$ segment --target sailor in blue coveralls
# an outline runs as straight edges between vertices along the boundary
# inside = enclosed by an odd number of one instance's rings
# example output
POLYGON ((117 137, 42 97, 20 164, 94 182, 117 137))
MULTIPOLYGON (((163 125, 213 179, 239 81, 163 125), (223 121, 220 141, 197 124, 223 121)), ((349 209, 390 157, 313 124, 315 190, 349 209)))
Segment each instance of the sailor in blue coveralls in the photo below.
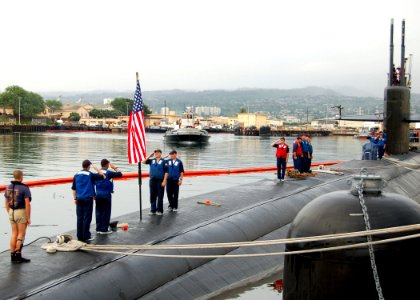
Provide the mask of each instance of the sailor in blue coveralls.
POLYGON ((374 143, 368 135, 367 139, 367 143, 362 146, 362 160, 377 160, 378 153, 377 152, 377 145, 375 144, 374 143))
POLYGON ((303 153, 302 160, 302 172, 305 173, 309 172, 310 166, 310 148, 309 143, 307 139, 308 139, 306 135, 303 135, 302 138, 301 147, 302 145, 302 155, 303 153))
POLYGON ((168 210, 176 212, 178 209, 178 205, 179 187, 182 183, 184 173, 184 169, 182 161, 177 158, 177 150, 172 150, 169 154, 171 159, 166 160, 168 171, 168 176, 166 189, 169 205, 168 210))
POLYGON ((378 159, 381 160, 384 155, 387 142, 386 139, 386 137, 382 131, 379 132, 378 143, 378 159))
POLYGON ((72 187, 74 199, 76 205, 77 223, 77 236, 78 240, 83 241, 89 241, 94 239, 91 236, 90 230, 90 226, 92 218, 93 208, 93 198, 95 197, 94 182, 97 180, 101 180, 106 178, 102 171, 94 166, 92 167, 99 173, 97 174, 90 172, 90 168, 92 164, 89 160, 83 160, 82 165, 83 169, 75 174, 73 181, 72 187))
POLYGON ((96 222, 96 232, 99 234, 109 234, 113 232, 109 228, 110 219, 111 215, 111 210, 112 194, 114 191, 114 187, 113 178, 117 178, 122 177, 122 174, 116 166, 106 159, 102 159, 101 164, 101 171, 105 174, 106 178, 95 182, 96 192, 95 204, 96 222), (110 166, 114 171, 109 170, 110 166))
POLYGON ((162 152, 160 149, 156 149, 153 153, 148 156, 142 163, 149 164, 150 166, 149 176, 150 176, 149 184, 150 190, 150 195, 151 209, 149 215, 163 215, 163 199, 168 175, 167 170, 167 166, 165 160, 161 156, 162 152), (156 156, 153 158, 151 157, 156 156))

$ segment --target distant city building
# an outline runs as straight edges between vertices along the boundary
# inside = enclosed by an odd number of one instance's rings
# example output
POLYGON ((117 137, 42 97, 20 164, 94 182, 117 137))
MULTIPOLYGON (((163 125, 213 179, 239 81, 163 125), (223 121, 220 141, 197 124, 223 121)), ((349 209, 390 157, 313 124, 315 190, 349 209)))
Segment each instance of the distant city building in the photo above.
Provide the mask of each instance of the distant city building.
POLYGON ((81 118, 89 118, 90 116, 90 112, 93 108, 93 106, 86 104, 88 105, 73 104, 69 103, 65 103, 62 107, 61 109, 56 110, 52 113, 48 107, 47 107, 43 113, 38 114, 38 116, 51 118, 62 119, 68 119, 71 113, 75 113, 79 114, 81 118))
POLYGON ((229 127, 234 127, 232 126, 238 125, 238 119, 235 117, 234 117, 215 116, 214 116, 207 119, 211 122, 213 123, 211 124, 221 125, 229 127))
POLYGON ((195 114, 200 115, 215 116, 219 116, 221 113, 221 109, 220 107, 212 106, 214 107, 202 106, 198 106, 200 107, 195 107, 195 114))
POLYGON ((281 120, 269 118, 268 120, 267 118, 267 126, 269 126, 273 128, 278 128, 283 126, 284 124, 285 123, 281 120))
POLYGON ((160 110, 160 114, 163 115, 168 115, 170 111, 169 108, 170 107, 162 107, 160 110))
POLYGON ((103 99, 103 104, 106 105, 110 105, 111 103, 114 99, 115 98, 107 98, 103 99))
POLYGON ((300 119, 295 116, 285 115, 287 116, 283 116, 284 122, 285 123, 300 123, 301 121, 301 119, 300 119))
POLYGON ((262 126, 267 126, 267 117, 269 117, 265 114, 253 113, 240 113, 237 115, 238 121, 241 127, 245 127, 256 126, 254 127, 259 128, 262 126))

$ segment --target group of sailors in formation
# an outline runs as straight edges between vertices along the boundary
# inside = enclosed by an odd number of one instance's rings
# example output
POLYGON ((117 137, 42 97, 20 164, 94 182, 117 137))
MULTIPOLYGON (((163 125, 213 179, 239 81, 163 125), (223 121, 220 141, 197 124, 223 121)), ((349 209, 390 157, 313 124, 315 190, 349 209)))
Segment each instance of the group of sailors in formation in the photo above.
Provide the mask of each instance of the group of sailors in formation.
POLYGON ((169 157, 162 158, 162 150, 157 149, 146 158, 146 159, 141 162, 150 166, 149 176, 150 200, 151 206, 149 214, 151 216, 155 215, 162 216, 164 211, 163 206, 163 200, 166 186, 167 197, 169 203, 168 210, 171 212, 177 212, 178 206, 179 187, 182 185, 184 173, 184 169, 182 161, 177 158, 177 151, 173 150, 169 153, 169 157))
MULTIPOLYGON (((93 208, 93 202, 95 199, 96 207, 96 230, 97 234, 108 234, 112 233, 110 226, 111 206, 112 194, 114 190, 113 178, 122 177, 122 173, 112 164, 107 159, 103 159, 101 162, 102 169, 98 169, 88 160, 83 161, 82 165, 83 169, 75 174, 72 186, 77 216, 77 238, 81 241, 89 241, 93 239, 90 230, 93 208), (98 173, 89 172, 91 165, 98 173), (113 171, 109 170, 111 167, 113 171)), ((169 153, 170 159, 162 158, 162 152, 159 148, 152 153, 141 163, 149 164, 150 168, 149 176, 150 198, 151 208, 149 215, 163 215, 163 199, 166 188, 169 204, 169 211, 177 212, 178 208, 178 204, 179 186, 182 185, 184 170, 182 161, 177 158, 177 151, 173 150, 169 153)))
MULTIPOLYGON (((311 172, 310 168, 313 157, 313 147, 309 136, 305 134, 297 137, 293 144, 292 153, 294 169, 299 171, 301 173, 309 173, 311 172)), ((285 142, 285 138, 281 137, 280 139, 272 143, 272 147, 276 148, 277 170, 277 179, 283 183, 286 171, 286 167, 289 157, 289 146, 285 142)))

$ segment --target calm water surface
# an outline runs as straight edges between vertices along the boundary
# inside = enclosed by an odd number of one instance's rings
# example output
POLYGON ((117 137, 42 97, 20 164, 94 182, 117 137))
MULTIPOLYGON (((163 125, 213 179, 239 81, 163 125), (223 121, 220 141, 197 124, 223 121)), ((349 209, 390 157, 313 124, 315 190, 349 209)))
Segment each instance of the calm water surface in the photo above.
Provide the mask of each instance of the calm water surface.
MULTIPOLYGON (((41 179, 72 176, 80 169, 81 161, 85 159, 89 159, 98 166, 101 159, 105 157, 128 173, 137 171, 137 166, 127 164, 127 136, 123 134, 78 133, 18 133, 0 136, 0 184, 5 184, 9 182, 11 172, 16 168, 22 169, 25 174, 25 180, 41 179)), ((208 145, 197 147, 187 146, 177 147, 178 155, 183 161, 186 169, 223 169, 247 167, 269 166, 274 164, 274 149, 270 145, 276 138, 268 138, 236 136, 229 134, 213 134, 208 145)), ((360 157, 361 147, 361 142, 351 137, 314 137, 312 141, 314 149, 314 161, 325 161, 348 160, 360 157)), ((147 134, 147 146, 148 152, 152 152, 155 148, 161 148, 166 155, 174 147, 163 143, 163 134, 147 134)), ((294 138, 290 137, 285 140, 290 146, 293 142, 294 138)))

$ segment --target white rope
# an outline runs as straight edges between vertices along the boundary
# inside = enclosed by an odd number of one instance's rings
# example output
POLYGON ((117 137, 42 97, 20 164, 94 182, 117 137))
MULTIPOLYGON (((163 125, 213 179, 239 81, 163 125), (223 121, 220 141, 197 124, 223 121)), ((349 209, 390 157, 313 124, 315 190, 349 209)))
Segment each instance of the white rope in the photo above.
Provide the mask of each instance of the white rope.
POLYGON ((394 159, 388 158, 384 158, 388 161, 398 166, 399 167, 401 167, 411 171, 420 172, 420 170, 414 169, 407 166, 410 166, 417 167, 417 169, 420 165, 418 164, 409 163, 409 162, 398 161, 394 159))
POLYGON ((270 256, 289 255, 304 254, 308 253, 321 252, 349 249, 364 247, 370 245, 383 244, 387 243, 394 242, 416 238, 420 238, 420 233, 416 234, 393 238, 386 239, 377 241, 369 242, 358 243, 350 245, 337 246, 322 248, 301 250, 291 251, 261 253, 239 254, 211 255, 184 255, 162 254, 140 253, 134 253, 118 251, 104 250, 98 250, 87 247, 84 247, 79 250, 84 251, 113 254, 133 256, 149 257, 164 258, 177 258, 192 259, 196 258, 201 259, 228 258, 236 258, 259 257, 270 256))
POLYGON ((163 245, 98 245, 86 244, 85 249, 101 249, 105 250, 110 249, 145 250, 171 250, 194 249, 204 249, 227 248, 249 247, 258 246, 265 246, 281 244, 300 243, 306 242, 321 241, 339 239, 359 237, 371 235, 388 234, 405 232, 409 231, 420 230, 420 224, 415 224, 411 225, 407 225, 365 231, 361 231, 346 233, 331 234, 325 235, 307 237, 293 238, 280 239, 257 241, 235 242, 224 243, 202 244, 163 245))

